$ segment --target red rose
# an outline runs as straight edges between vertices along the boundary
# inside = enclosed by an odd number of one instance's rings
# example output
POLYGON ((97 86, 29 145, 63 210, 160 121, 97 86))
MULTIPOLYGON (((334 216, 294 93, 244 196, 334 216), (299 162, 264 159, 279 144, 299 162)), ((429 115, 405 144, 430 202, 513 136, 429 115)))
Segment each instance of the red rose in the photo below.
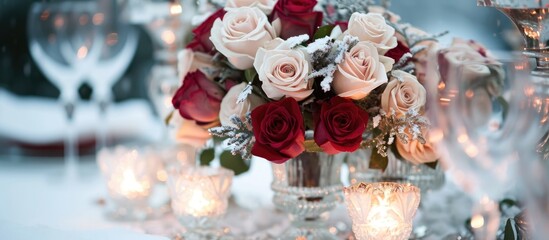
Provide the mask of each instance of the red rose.
POLYGON ((348 28, 348 22, 346 21, 337 21, 334 23, 334 27, 337 26, 339 26, 342 32, 346 31, 348 28))
POLYGON ((201 71, 195 71, 186 75, 183 81, 183 85, 178 89, 172 99, 172 103, 175 108, 178 109, 180 114, 183 118, 197 121, 198 124, 203 125, 209 124, 217 121, 219 116, 220 104, 224 94, 222 89, 216 84, 205 76, 201 71))
POLYGON ((312 36, 316 30, 322 23, 322 12, 312 11, 318 1, 314 0, 279 0, 274 8, 271 16, 271 20, 280 19, 281 25, 281 32, 279 37, 283 39, 304 34, 312 36))
POLYGON ((315 142, 328 154, 335 154, 341 152, 352 152, 359 148, 362 141, 362 135, 366 128, 369 116, 367 112, 358 107, 350 100, 336 96, 332 98, 327 102, 324 102, 321 106, 320 114, 317 116, 314 137, 315 142))
POLYGON ((256 141, 251 151, 253 155, 264 158, 272 162, 279 164, 283 163, 292 158, 296 157, 304 151, 304 123, 300 108, 296 100, 292 98, 284 98, 282 100, 261 105, 254 109, 251 113, 253 131, 256 141))
POLYGON ((385 55, 386 56, 391 58, 397 62, 401 59, 403 55, 410 52, 410 50, 405 44, 400 41, 398 41, 396 47, 386 52, 385 55))
POLYGON ((192 41, 185 47, 197 52, 212 53, 214 50, 214 46, 210 39, 210 32, 214 22, 218 18, 222 19, 226 12, 222 9, 220 9, 214 13, 210 16, 200 25, 193 30, 194 37, 192 41))

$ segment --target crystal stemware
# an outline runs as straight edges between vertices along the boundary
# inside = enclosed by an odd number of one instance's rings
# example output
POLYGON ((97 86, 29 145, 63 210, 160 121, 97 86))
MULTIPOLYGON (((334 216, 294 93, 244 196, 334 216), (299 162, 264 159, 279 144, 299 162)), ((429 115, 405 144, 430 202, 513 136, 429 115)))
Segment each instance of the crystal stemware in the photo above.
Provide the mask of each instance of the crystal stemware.
MULTIPOLYGON (((525 46, 523 54, 531 58, 535 59, 536 64, 532 72, 532 77, 529 79, 540 88, 548 84, 549 72, 549 0, 477 0, 478 6, 494 7, 506 15, 516 26, 522 35, 525 42, 525 46)), ((549 97, 547 92, 536 92, 536 95, 530 97, 543 100, 537 104, 541 114, 543 114, 539 120, 543 128, 540 132, 545 135, 538 145, 538 149, 549 157, 549 146, 547 146, 549 142, 549 126, 545 123, 549 117, 549 97)))
POLYGON ((99 150, 107 145, 107 132, 106 115, 109 103, 112 99, 112 86, 121 78, 132 59, 136 51, 138 40, 138 34, 136 29, 123 20, 125 1, 100 0, 98 9, 93 18, 101 22, 103 26, 101 34, 104 42, 98 61, 94 63, 87 74, 89 82, 93 89, 93 97, 99 108, 100 118, 100 122, 97 133, 97 149, 99 150))
POLYGON ((521 134, 532 125, 521 118, 521 104, 524 100, 523 85, 528 79, 527 62, 523 60, 481 61, 464 61, 459 64, 441 61, 439 57, 438 65, 430 69, 436 72, 440 77, 440 81, 432 81, 428 89, 433 93, 429 108, 433 122, 433 129, 446 153, 443 159, 450 167, 450 171, 456 181, 477 203, 473 210, 471 225, 476 239, 495 239, 500 222, 500 214, 495 200, 502 198, 504 194, 515 189, 518 164, 518 153, 520 149, 516 144, 516 140, 527 141, 531 140, 521 134))
POLYGON ((74 123, 75 106, 78 99, 78 88, 83 81, 87 66, 98 58, 102 42, 98 38, 98 32, 102 25, 93 23, 93 12, 96 7, 95 2, 61 2, 57 3, 34 3, 29 11, 27 30, 31 55, 43 73, 61 92, 59 99, 66 113, 67 123, 65 141, 65 165, 67 177, 76 176, 78 162, 77 143, 77 134, 74 123))

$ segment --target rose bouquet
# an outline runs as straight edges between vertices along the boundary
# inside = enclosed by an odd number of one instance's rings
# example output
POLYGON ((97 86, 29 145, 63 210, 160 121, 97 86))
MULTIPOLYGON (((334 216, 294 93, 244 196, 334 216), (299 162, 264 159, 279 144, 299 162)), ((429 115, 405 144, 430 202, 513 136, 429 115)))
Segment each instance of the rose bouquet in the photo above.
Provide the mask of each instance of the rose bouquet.
MULTIPOLYGON (((233 154, 240 154, 245 160, 254 155, 280 164, 306 151, 332 154, 355 151, 360 148, 374 148, 373 153, 380 159, 386 158, 389 149, 415 164, 434 162, 439 158, 429 140, 429 122, 425 115, 426 91, 423 85, 427 55, 435 48, 437 35, 428 34, 401 21, 400 17, 369 1, 357 2, 340 1, 319 3, 315 0, 266 0, 258 1, 228 0, 225 6, 212 14, 193 30, 194 38, 179 55, 179 69, 183 83, 173 97, 172 104, 183 118, 193 120, 202 128, 209 128, 210 134, 226 139, 225 143, 233 154)), ((384 164, 371 164, 378 167, 384 164)))

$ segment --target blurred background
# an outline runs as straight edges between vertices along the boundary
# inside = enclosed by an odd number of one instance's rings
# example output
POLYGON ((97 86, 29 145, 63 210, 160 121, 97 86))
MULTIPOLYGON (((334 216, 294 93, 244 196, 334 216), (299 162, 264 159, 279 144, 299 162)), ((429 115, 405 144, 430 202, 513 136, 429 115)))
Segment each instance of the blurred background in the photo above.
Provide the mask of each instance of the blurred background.
MULTIPOLYGON (((175 1, 118 0, 117 8, 119 20, 134 30, 138 40, 134 47, 135 53, 120 61, 126 61, 115 75, 119 76, 108 84, 107 88, 112 91, 105 117, 101 117, 99 105, 94 102, 94 92, 98 91, 90 79, 84 79, 78 84, 75 113, 75 122, 80 155, 89 155, 94 153, 98 128, 104 126, 109 143, 128 141, 156 141, 162 138, 162 113, 159 106, 165 99, 152 89, 160 78, 175 77, 175 49, 182 46, 190 26, 188 7, 183 3, 175 1)), ((47 59, 38 60, 33 58, 30 49, 29 22, 32 4, 37 2, 52 3, 57 1, 9 0, 0 0, 0 156, 8 156, 13 159, 22 156, 54 157, 63 155, 63 143, 66 123, 63 108, 59 107, 60 88, 48 80, 48 76, 40 68, 40 61, 52 61, 47 59)), ((516 47, 518 39, 513 33, 514 27, 501 13, 492 8, 477 7, 475 1, 454 1, 420 0, 413 1, 393 0, 390 9, 410 23, 431 33, 450 32, 440 40, 442 46, 449 44, 454 36, 474 39, 484 44, 490 49, 504 52, 516 47)), ((85 68, 93 68, 93 63, 85 68)))

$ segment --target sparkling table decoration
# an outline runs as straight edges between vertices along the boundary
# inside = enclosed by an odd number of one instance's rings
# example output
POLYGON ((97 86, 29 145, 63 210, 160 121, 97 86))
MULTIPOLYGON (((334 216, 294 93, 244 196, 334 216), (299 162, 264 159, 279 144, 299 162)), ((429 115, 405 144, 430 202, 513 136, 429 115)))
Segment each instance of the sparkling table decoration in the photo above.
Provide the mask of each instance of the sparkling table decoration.
POLYGON ((410 184, 404 184, 385 182, 380 183, 370 183, 372 184, 361 183, 344 188, 345 202, 353 222, 352 229, 357 239, 362 240, 376 239, 395 240, 402 240, 406 239, 410 236, 412 229, 412 222, 420 201, 420 189, 410 184))
POLYGON ((122 146, 118 146, 114 148, 104 148, 98 153, 97 162, 106 181, 109 196, 114 208, 109 210, 109 214, 113 219, 130 220, 141 220, 146 218, 151 212, 148 202, 150 196, 157 179, 157 171, 159 168, 159 161, 148 152, 143 149, 133 148, 122 146))
POLYGON ((171 204, 173 212, 179 221, 186 229, 183 235, 187 239, 209 239, 218 237, 223 235, 223 231, 217 230, 217 223, 227 211, 228 203, 232 181, 234 174, 232 171, 223 168, 201 167, 192 168, 172 169, 169 174, 168 181, 168 186, 172 200, 171 204))

